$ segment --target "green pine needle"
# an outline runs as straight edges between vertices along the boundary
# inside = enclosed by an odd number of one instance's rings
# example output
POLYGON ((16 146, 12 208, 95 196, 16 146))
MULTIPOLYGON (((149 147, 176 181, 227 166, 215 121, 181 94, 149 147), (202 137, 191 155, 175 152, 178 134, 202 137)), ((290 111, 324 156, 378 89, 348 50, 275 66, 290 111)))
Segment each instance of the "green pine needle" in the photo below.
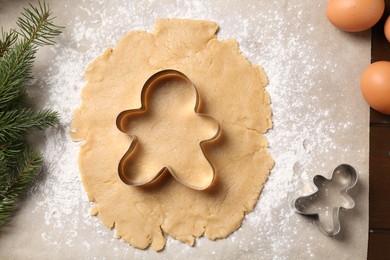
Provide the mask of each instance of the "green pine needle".
POLYGON ((17 173, 11 180, 7 181, 2 181, 1 185, 0 196, 0 227, 4 225, 13 212, 17 205, 16 203, 21 195, 25 192, 32 182, 37 174, 42 164, 42 155, 35 151, 29 151, 29 149, 26 149, 19 159, 19 166, 17 169, 17 173))
POLYGON ((32 44, 27 42, 22 44, 20 43, 16 44, 13 48, 4 53, 3 57, 0 60, 0 110, 4 110, 9 106, 15 102, 13 101, 19 100, 21 96, 24 96, 26 92, 24 85, 27 80, 31 78, 31 72, 33 59, 35 58, 36 50, 32 44))
POLYGON ((35 111, 25 105, 28 102, 21 102, 27 99, 26 81, 32 78, 32 66, 39 46, 54 44, 54 37, 60 34, 61 27, 53 24, 54 18, 47 4, 38 2, 38 7, 30 6, 24 9, 17 22, 20 31, 12 30, 6 33, 1 30, 0 49, 0 230, 12 215, 13 210, 17 207, 19 198, 29 187, 40 170, 42 163, 42 156, 39 152, 31 150, 26 140, 26 135, 31 131, 42 130, 59 122, 58 113, 50 110, 35 111))
POLYGON ((54 18, 47 4, 39 2, 39 6, 35 7, 30 4, 30 8, 25 8, 21 15, 18 19, 17 24, 21 31, 11 31, 8 33, 3 33, 3 39, 0 45, 0 110, 5 109, 12 103, 25 95, 24 83, 31 78, 32 63, 35 57, 37 50, 37 46, 50 45, 54 44, 54 38, 60 34, 61 27, 53 24, 54 18), (17 36, 21 36, 23 38, 17 41, 17 36))
POLYGON ((52 17, 52 14, 47 4, 39 2, 39 6, 35 7, 30 4, 29 8, 25 8, 21 15, 18 19, 17 25, 19 26, 20 30, 19 34, 29 41, 33 42, 35 44, 40 46, 45 45, 51 45, 55 43, 53 39, 61 33, 60 29, 63 28, 53 24, 54 17, 52 17))
POLYGON ((2 40, 0 40, 0 57, 2 57, 5 52, 9 50, 12 45, 16 42, 17 38, 17 34, 16 32, 12 30, 8 32, 4 32, 2 28, 1 29, 1 36, 2 40))
POLYGON ((36 130, 42 130, 57 123, 58 123, 58 113, 54 112, 50 110, 44 110, 35 112, 31 109, 25 108, 20 109, 16 109, 11 111, 0 112, 0 143, 6 143, 16 139, 22 139, 29 131, 36 130))
MULTIPOLYGON (((16 169, 18 165, 18 159, 20 155, 21 154, 22 154, 27 146, 27 142, 23 139, 18 139, 20 140, 14 140, 11 142, 0 145, 0 156, 4 156, 5 160, 4 164, 7 164, 4 166, 11 171, 11 169, 16 169)), ((0 166, 1 164, 1 159, 0 161, 0 166)), ((0 168, 2 167, 1 165, 0 168)))
MULTIPOLYGON (((0 188, 2 187, 1 185, 7 181, 9 177, 8 177, 10 169, 9 170, 7 158, 3 151, 0 151, 0 188)), ((3 190, 4 189, 0 189, 1 190, 3 190)))

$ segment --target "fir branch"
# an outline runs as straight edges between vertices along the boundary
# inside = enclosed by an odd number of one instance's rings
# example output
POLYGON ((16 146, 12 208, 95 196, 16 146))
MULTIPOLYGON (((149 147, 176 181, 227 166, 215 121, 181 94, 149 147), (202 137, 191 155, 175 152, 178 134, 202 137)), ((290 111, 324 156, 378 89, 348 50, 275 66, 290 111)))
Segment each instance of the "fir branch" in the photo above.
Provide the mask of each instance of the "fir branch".
POLYGON ((62 27, 57 26, 53 24, 53 18, 50 9, 45 3, 38 2, 38 7, 30 6, 24 9, 17 23, 21 31, 12 30, 6 34, 2 31, 0 43, 0 229, 16 207, 21 194, 25 192, 40 169, 42 162, 42 154, 31 150, 26 140, 27 132, 34 130, 41 130, 58 123, 58 113, 48 110, 35 112, 21 103, 27 96, 25 82, 32 77, 31 72, 34 59, 39 46, 54 44, 53 38, 59 34, 62 27))
POLYGON ((53 24, 54 17, 53 17, 48 5, 44 1, 44 3, 39 2, 39 6, 35 7, 30 4, 30 8, 24 8, 24 12, 21 13, 22 17, 19 17, 17 23, 21 31, 17 32, 26 39, 31 42, 39 46, 46 45, 51 45, 55 43, 53 39, 61 33, 61 27, 53 24))
POLYGON ((11 169, 16 169, 18 166, 18 159, 22 153, 23 153, 27 146, 27 142, 25 140, 21 139, 19 140, 12 140, 14 141, 8 143, 0 144, 0 153, 4 156, 6 161, 7 167, 10 170, 9 173, 12 176, 11 169))
POLYGON ((15 101, 20 99, 21 97, 25 96, 26 92, 24 85, 27 80, 31 78, 31 72, 33 59, 35 58, 36 50, 32 44, 26 43, 23 44, 17 43, 12 49, 6 52, 0 61, 0 110, 4 110, 11 104, 15 101))
POLYGON ((17 34, 15 31, 11 30, 9 32, 5 32, 4 33, 3 28, 1 28, 1 32, 0 49, 0 57, 2 57, 4 53, 10 49, 12 45, 16 42, 17 38, 17 34))
POLYGON ((58 113, 50 110, 44 110, 35 112, 31 109, 25 108, 20 109, 16 109, 11 111, 0 112, 0 142, 6 143, 14 140, 22 139, 28 131, 37 130, 42 130, 57 123, 58 123, 58 113))
POLYGON ((16 207, 16 203, 20 197, 24 192, 30 185, 39 171, 42 164, 42 155, 35 151, 30 151, 27 148, 21 156, 19 160, 20 163, 18 168, 16 177, 10 181, 6 183, 5 187, 1 189, 0 194, 0 227, 4 225, 6 221, 10 216, 16 207))
POLYGON ((12 142, 4 143, 0 144, 0 152, 4 154, 7 158, 17 158, 24 150, 27 144, 25 140, 23 139, 19 139, 21 140, 13 140, 12 142))
POLYGON ((3 151, 0 151, 0 190, 4 190, 3 189, 2 185, 8 181, 8 177, 9 169, 7 160, 6 156, 3 151))
POLYGON ((5 109, 7 105, 18 99, 25 94, 24 84, 31 76, 32 63, 35 57, 37 46, 50 45, 54 44, 53 38, 59 35, 61 27, 53 24, 54 17, 53 17, 48 5, 44 2, 38 2, 39 7, 35 7, 30 4, 30 8, 24 8, 24 10, 19 18, 17 23, 20 28, 20 32, 17 32, 23 39, 15 43, 15 48, 5 53, 0 61, 0 110, 5 109))

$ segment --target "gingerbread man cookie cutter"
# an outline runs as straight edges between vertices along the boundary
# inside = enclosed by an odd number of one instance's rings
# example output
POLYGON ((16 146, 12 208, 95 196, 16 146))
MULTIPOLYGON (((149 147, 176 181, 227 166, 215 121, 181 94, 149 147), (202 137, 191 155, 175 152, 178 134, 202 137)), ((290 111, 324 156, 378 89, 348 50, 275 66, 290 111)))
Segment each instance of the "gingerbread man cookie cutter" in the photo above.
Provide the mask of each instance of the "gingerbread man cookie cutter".
POLYGON ((141 107, 137 109, 132 109, 123 111, 117 116, 116 123, 118 129, 122 132, 127 134, 132 137, 133 140, 128 150, 121 159, 118 166, 118 171, 120 179, 126 184, 132 186, 143 186, 152 183, 165 173, 168 172, 177 180, 181 183, 195 190, 204 190, 210 187, 216 178, 216 172, 213 165, 206 155, 203 146, 206 142, 211 142, 218 138, 220 131, 220 126, 217 120, 211 116, 199 113, 200 99, 198 91, 194 83, 182 72, 172 69, 166 69, 158 72, 149 77, 142 87, 141 96, 141 107), (136 182, 131 179, 126 167, 126 160, 134 155, 137 146, 139 142, 137 136, 128 133, 127 126, 128 118, 134 115, 139 115, 148 111, 148 91, 154 87, 172 80, 178 80, 178 79, 190 84, 195 91, 196 96, 194 110, 197 116, 201 117, 205 117, 215 121, 217 128, 215 133, 211 138, 199 141, 199 146, 204 157, 207 161, 212 171, 212 177, 209 182, 203 185, 191 185, 182 181, 170 167, 169 165, 166 165, 151 178, 142 182, 136 182))
POLYGON ((355 202, 348 194, 349 190, 354 187, 358 180, 357 174, 354 168, 347 164, 341 164, 334 169, 329 180, 321 175, 314 176, 313 181, 313 187, 315 190, 312 194, 305 196, 299 197, 292 201, 293 206, 296 212, 303 215, 314 217, 319 230, 326 235, 331 236, 337 235, 341 231, 340 216, 339 218, 340 209, 351 209, 355 206, 355 202), (327 217, 330 221, 324 221, 327 217))

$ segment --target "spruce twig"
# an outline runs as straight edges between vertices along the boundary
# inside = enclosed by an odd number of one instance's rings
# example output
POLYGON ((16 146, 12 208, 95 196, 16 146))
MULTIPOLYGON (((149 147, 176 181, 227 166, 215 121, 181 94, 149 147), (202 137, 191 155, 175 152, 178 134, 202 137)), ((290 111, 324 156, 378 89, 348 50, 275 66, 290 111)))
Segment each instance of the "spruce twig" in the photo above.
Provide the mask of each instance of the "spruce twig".
POLYGON ((19 42, 13 46, 13 48, 4 53, 3 57, 0 60, 0 110, 6 110, 8 106, 12 105, 15 101, 19 99, 26 94, 26 90, 24 85, 27 80, 31 78, 31 72, 33 59, 35 58, 36 49, 31 43, 27 42, 19 42))
POLYGON ((44 2, 43 4, 39 4, 39 8, 35 7, 30 4, 30 8, 24 8, 24 12, 22 12, 22 16, 18 18, 17 24, 20 29, 19 35, 23 36, 27 41, 30 41, 39 46, 46 45, 51 45, 55 43, 53 39, 61 33, 61 27, 53 24, 54 17, 52 17, 52 14, 48 6, 44 2))
POLYGON ((47 3, 38 2, 37 8, 32 5, 24 9, 17 21, 19 31, 13 30, 5 32, 1 29, 0 50, 0 229, 4 225, 16 207, 20 197, 28 188, 42 165, 42 154, 31 149, 26 140, 26 133, 35 130, 41 130, 58 123, 58 114, 48 109, 37 112, 25 106, 22 102, 27 96, 26 81, 32 78, 31 74, 33 62, 39 46, 54 44, 54 38, 61 33, 61 27, 53 24, 54 18, 47 3))
POLYGON ((34 178, 37 174, 42 164, 42 156, 39 152, 33 151, 26 149, 19 159, 19 166, 17 172, 12 179, 7 182, 3 183, 2 188, 0 191, 0 227, 4 225, 9 217, 11 213, 17 206, 16 202, 18 199, 26 190, 30 185, 34 178))
POLYGON ((0 40, 0 57, 2 57, 5 52, 9 50, 12 45, 16 42, 17 38, 17 33, 14 31, 4 32, 2 28, 1 29, 1 39, 3 40, 0 40))
POLYGON ((32 130, 42 130, 57 123, 58 123, 58 113, 54 112, 50 110, 44 110, 35 112, 31 109, 25 108, 2 112, 0 112, 0 142, 5 143, 9 142, 16 139, 22 139, 26 133, 32 130))
POLYGON ((13 31, 2 36, 8 36, 1 42, 4 42, 4 49, 7 50, 15 43, 18 35, 22 37, 12 49, 8 51, 3 51, 0 61, 0 109, 4 109, 11 103, 15 101, 25 94, 25 89, 24 84, 31 76, 32 63, 35 57, 38 46, 49 45, 54 44, 53 38, 59 35, 61 27, 53 24, 53 19, 52 14, 47 4, 39 2, 39 8, 35 7, 30 4, 30 8, 25 8, 21 15, 18 19, 17 24, 21 31, 13 31))

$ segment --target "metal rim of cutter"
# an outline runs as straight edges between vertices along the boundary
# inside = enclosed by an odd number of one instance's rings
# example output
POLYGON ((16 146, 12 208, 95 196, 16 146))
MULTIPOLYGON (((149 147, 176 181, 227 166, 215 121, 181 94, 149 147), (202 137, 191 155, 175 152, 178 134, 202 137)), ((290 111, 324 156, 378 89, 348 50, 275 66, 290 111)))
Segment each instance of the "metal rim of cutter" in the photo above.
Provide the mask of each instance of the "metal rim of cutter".
POLYGON ((312 185, 315 191, 306 196, 298 197, 292 201, 292 205, 297 213, 308 216, 312 216, 316 218, 316 224, 320 231, 324 234, 328 236, 334 236, 338 234, 341 230, 341 226, 339 214, 341 208, 346 210, 354 208, 355 202, 353 198, 348 195, 348 191, 353 188, 356 184, 358 180, 357 172, 351 165, 347 164, 341 164, 335 168, 332 172, 330 179, 326 178, 321 175, 315 175, 312 180, 312 185), (318 213, 307 213, 302 210, 302 207, 299 207, 299 200, 307 198, 316 194, 320 189, 316 186, 314 180, 320 178, 327 180, 332 180, 334 173, 340 168, 344 168, 349 175, 351 179, 349 185, 345 188, 339 191, 341 194, 346 195, 350 198, 350 207, 346 208, 341 206, 339 207, 334 207, 332 214, 334 228, 330 231, 326 230, 320 222, 318 213))
POLYGON ((168 69, 166 70, 158 71, 147 79, 142 88, 141 95, 141 107, 137 109, 132 109, 123 111, 117 116, 116 121, 117 128, 122 132, 127 134, 132 137, 133 140, 129 148, 125 154, 121 159, 118 166, 118 173, 121 180, 126 184, 132 186, 142 186, 153 182, 159 178, 164 172, 169 171, 174 178, 184 185, 196 190, 204 190, 211 186, 216 177, 216 172, 214 166, 204 153, 203 144, 214 140, 220 135, 220 125, 216 119, 208 115, 199 113, 200 99, 198 91, 194 83, 183 73, 174 69, 168 69), (147 111, 147 93, 148 89, 164 79, 171 79, 173 78, 178 78, 182 79, 191 85, 195 91, 196 97, 196 102, 194 108, 194 112, 200 116, 208 117, 216 122, 217 126, 216 134, 210 138, 199 142, 199 145, 202 153, 210 165, 213 174, 211 182, 206 187, 195 187, 182 182, 169 167, 164 167, 151 179, 141 183, 136 183, 131 181, 126 177, 125 160, 133 155, 139 139, 135 135, 128 134, 125 125, 125 119, 128 114, 137 113, 142 113, 147 111))

